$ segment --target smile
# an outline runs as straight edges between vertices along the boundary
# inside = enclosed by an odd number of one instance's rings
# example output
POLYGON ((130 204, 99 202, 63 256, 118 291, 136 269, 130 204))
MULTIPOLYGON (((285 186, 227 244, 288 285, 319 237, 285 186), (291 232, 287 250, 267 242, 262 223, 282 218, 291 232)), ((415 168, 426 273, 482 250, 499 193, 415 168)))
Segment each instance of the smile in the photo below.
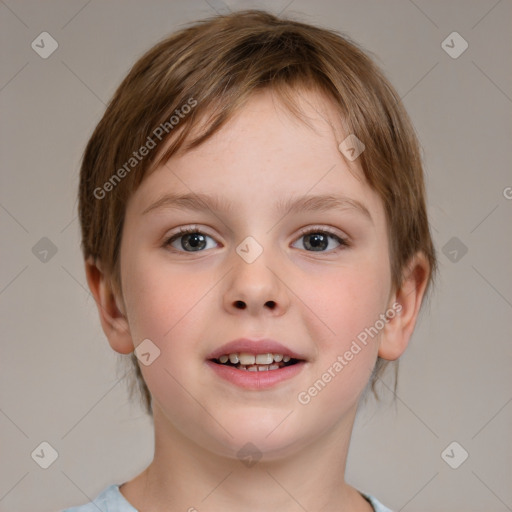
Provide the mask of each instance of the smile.
POLYGON ((207 366, 211 368, 216 376, 236 386, 247 390, 260 391, 271 388, 298 375, 303 370, 307 363, 306 361, 292 358, 286 355, 269 353, 257 354, 251 354, 243 353, 236 353, 226 354, 218 358, 206 360, 207 366))
POLYGON ((289 355, 268 353, 256 354, 251 354, 241 352, 243 353, 233 353, 221 355, 219 358, 211 360, 215 363, 228 366, 244 371, 258 372, 267 371, 273 371, 278 369, 296 364, 299 360, 291 358, 289 355))

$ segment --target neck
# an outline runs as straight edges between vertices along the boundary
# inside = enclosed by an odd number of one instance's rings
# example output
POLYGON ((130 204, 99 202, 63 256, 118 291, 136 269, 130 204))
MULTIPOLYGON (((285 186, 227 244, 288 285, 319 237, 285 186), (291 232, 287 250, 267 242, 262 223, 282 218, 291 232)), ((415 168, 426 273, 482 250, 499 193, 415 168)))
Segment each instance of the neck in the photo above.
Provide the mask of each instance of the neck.
POLYGON ((229 511, 249 510, 253 512, 266 512, 271 508, 285 512, 301 510, 331 510, 339 512, 371 511, 372 507, 355 489, 346 484, 344 477, 348 448, 356 410, 351 411, 350 415, 319 439, 284 458, 266 461, 264 457, 256 463, 245 463, 239 460, 218 455, 200 447, 166 422, 159 409, 155 407, 155 458, 143 473, 121 487, 122 494, 140 512, 161 509, 172 511, 229 511))

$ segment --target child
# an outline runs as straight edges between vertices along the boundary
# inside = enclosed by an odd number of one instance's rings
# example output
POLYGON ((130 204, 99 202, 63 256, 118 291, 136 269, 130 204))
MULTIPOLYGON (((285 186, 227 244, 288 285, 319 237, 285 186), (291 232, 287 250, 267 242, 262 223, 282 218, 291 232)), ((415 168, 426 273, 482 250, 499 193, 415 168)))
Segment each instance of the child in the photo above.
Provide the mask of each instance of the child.
POLYGON ((155 426, 155 459, 142 473, 126 483, 109 485, 93 502, 67 512, 190 511, 389 511, 376 498, 345 483, 346 458, 358 403, 375 384, 388 362, 395 360, 405 351, 437 266, 426 213, 423 174, 416 135, 396 93, 378 68, 355 44, 331 31, 279 18, 262 11, 243 11, 202 21, 160 42, 138 61, 118 89, 85 149, 80 179, 79 206, 87 280, 96 301, 102 326, 113 350, 131 356, 135 378, 155 426))

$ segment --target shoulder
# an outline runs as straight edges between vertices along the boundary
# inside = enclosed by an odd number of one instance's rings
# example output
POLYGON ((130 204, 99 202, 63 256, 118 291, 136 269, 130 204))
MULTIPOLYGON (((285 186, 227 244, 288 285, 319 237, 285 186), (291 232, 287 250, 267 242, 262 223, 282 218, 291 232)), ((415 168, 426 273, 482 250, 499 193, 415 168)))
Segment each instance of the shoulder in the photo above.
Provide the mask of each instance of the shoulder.
POLYGON ((384 505, 375 498, 375 497, 365 493, 361 493, 365 498, 372 506, 375 512, 393 512, 393 511, 384 505))
POLYGON ((103 512, 139 512, 124 498, 119 489, 119 484, 113 484, 101 491, 95 499, 85 504, 65 509, 60 512, 98 512, 99 509, 103 512))

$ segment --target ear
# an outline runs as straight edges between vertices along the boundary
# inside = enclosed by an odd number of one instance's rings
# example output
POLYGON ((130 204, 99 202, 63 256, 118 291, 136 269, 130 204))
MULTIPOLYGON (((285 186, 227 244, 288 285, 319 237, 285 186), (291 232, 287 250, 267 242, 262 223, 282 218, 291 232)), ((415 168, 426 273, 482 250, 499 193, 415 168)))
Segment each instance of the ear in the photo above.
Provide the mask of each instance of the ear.
POLYGON ((400 357, 407 347, 415 326, 430 272, 430 266, 426 257, 422 252, 418 252, 411 259, 404 272, 402 284, 399 290, 393 293, 391 297, 390 308, 397 313, 390 319, 381 333, 381 339, 378 354, 381 358, 388 360, 394 360, 400 357), (395 305, 400 303, 401 309, 395 305), (393 309, 391 304, 395 304, 393 309))
POLYGON ((101 269, 100 263, 90 258, 85 263, 85 270, 88 284, 97 306, 103 331, 107 337, 112 349, 119 353, 124 354, 131 353, 134 349, 128 323, 122 302, 115 295, 110 280, 101 269))

